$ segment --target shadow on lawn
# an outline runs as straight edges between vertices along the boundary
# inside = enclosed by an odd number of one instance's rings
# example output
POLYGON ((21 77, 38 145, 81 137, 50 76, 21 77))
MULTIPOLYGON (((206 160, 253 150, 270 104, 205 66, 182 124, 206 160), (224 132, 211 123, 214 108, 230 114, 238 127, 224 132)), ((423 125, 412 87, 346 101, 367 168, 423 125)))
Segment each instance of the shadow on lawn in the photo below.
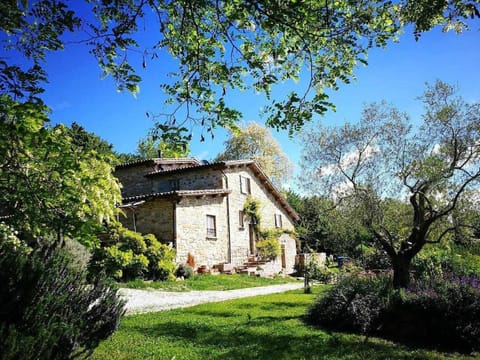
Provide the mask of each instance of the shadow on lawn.
MULTIPOLYGON (((240 321, 225 322, 221 324, 191 322, 186 320, 182 322, 176 321, 170 321, 146 328, 135 326, 130 327, 131 330, 136 331, 147 337, 160 337, 167 338, 169 342, 183 344, 187 343, 196 348, 206 348, 204 358, 209 359, 340 359, 344 358, 353 359, 405 359, 405 353, 403 348, 390 343, 364 342, 364 337, 340 334, 329 334, 321 330, 305 326, 301 334, 289 333, 287 328, 280 324, 293 319, 299 319, 295 316, 275 317, 267 317, 244 318, 240 321), (272 322, 281 325, 272 327, 272 322)), ((421 353, 407 357, 411 359, 424 359, 421 353)))

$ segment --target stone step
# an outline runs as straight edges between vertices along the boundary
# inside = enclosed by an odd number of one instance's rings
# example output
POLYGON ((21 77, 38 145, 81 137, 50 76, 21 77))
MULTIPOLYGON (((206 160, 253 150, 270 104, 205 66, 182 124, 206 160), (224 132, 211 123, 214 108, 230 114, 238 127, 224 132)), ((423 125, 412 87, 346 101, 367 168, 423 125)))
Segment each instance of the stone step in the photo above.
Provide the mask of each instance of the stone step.
POLYGON ((269 262, 268 261, 258 260, 257 261, 253 261, 245 263, 245 265, 254 266, 260 265, 264 265, 269 262))

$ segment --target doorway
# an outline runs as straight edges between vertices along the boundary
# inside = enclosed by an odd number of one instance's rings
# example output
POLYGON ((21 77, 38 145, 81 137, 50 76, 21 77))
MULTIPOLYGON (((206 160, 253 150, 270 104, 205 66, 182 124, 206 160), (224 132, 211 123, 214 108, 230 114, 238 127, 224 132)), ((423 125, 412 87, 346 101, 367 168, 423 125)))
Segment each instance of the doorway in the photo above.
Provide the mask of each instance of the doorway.
POLYGON ((249 255, 255 255, 256 248, 255 243, 256 238, 255 233, 254 225, 253 224, 249 224, 249 255))

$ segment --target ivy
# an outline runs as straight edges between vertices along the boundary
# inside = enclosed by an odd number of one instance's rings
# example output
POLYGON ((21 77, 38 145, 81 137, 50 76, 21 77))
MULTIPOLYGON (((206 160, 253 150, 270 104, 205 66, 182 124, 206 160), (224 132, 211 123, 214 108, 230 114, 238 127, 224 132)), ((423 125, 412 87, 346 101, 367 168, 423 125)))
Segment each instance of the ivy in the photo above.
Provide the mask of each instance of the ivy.
POLYGON ((248 196, 245 202, 243 210, 246 217, 250 219, 254 227, 256 233, 258 236, 260 226, 261 216, 260 211, 259 213, 260 207, 261 205, 259 200, 255 199, 250 196, 248 196))
POLYGON ((257 239, 256 247, 259 254, 262 258, 275 259, 280 253, 281 248, 280 246, 279 239, 281 235, 286 233, 295 237, 294 232, 286 229, 262 229, 260 223, 261 218, 260 211, 261 204, 260 201, 249 196, 246 200, 243 210, 246 217, 251 219, 257 239))

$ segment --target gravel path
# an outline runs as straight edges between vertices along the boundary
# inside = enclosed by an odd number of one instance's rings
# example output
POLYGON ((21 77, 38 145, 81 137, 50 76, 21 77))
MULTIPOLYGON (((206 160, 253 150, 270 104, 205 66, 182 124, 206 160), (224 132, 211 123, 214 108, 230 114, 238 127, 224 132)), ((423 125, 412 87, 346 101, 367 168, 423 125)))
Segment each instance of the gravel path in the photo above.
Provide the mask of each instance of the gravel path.
POLYGON ((127 314, 153 312, 193 306, 204 303, 217 302, 234 299, 268 294, 279 293, 291 290, 299 289, 303 287, 303 282, 300 282, 277 285, 222 291, 201 291, 179 292, 170 292, 151 289, 152 290, 141 290, 124 288, 120 289, 120 293, 127 301, 126 307, 127 314))

